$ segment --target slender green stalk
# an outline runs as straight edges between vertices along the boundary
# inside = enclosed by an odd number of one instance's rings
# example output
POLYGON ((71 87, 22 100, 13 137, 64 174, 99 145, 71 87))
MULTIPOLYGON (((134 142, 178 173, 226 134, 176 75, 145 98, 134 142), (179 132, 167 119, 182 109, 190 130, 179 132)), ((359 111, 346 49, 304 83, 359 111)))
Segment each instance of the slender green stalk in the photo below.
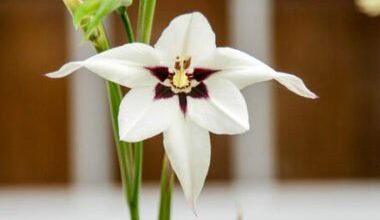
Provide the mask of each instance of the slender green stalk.
POLYGON ((116 142, 116 147, 119 164, 121 174, 122 184, 126 199, 129 204, 132 200, 133 184, 132 186, 133 176, 133 172, 132 161, 128 158, 132 158, 131 151, 132 147, 130 143, 120 141, 118 133, 118 124, 117 119, 119 108, 120 103, 122 98, 122 93, 119 85, 109 81, 107 81, 107 89, 111 115, 115 144, 116 142))
MULTIPOLYGON (((121 88, 118 84, 108 81, 107 82, 107 87, 112 123, 114 138, 116 146, 120 169, 123 189, 125 196, 127 202, 130 210, 131 220, 139 220, 138 196, 134 196, 135 188, 139 188, 139 185, 136 186, 135 183, 136 176, 141 176, 141 163, 139 160, 137 165, 133 163, 132 148, 132 144, 120 141, 119 134, 118 121, 117 119, 119 110, 119 106, 122 100, 122 93, 121 88)), ((110 48, 108 38, 107 40, 106 34, 103 27, 99 30, 101 30, 101 35, 103 39, 101 39, 101 44, 93 42, 93 44, 98 53, 102 52, 110 48)))
MULTIPOLYGON (((127 8, 123 6, 121 6, 118 10, 127 35, 127 39, 129 43, 131 43, 135 42, 135 39, 132 25, 129 17, 127 12, 127 8)), ((125 155, 128 156, 128 160, 132 162, 133 162, 134 159, 133 158, 132 146, 126 149, 130 152, 125 153, 127 154, 125 155)), ((131 176, 134 176, 134 163, 129 164, 132 168, 133 174, 131 171, 131 176)), ((132 190, 133 192, 133 189, 132 190)))
MULTIPOLYGON (((107 81, 107 87, 112 123, 112 125, 117 152, 122 182, 123 190, 131 212, 138 212, 138 210, 132 210, 131 205, 134 191, 133 187, 134 175, 133 165, 132 148, 131 144, 124 142, 120 141, 119 135, 118 120, 117 120, 119 108, 122 98, 122 92, 120 86, 112 82, 107 81)), ((100 53, 110 48, 109 40, 108 39, 103 25, 99 24, 87 39, 90 41, 98 53, 100 53)), ((65 3, 69 12, 74 16, 75 12, 82 2, 79 0, 64 0, 64 4, 65 3)), ((81 21, 81 27, 84 33, 86 34, 88 30, 88 26, 86 21, 81 21)), ((138 220, 138 218, 133 218, 132 216, 132 220, 138 220)))
MULTIPOLYGON (((143 142, 139 142, 135 143, 135 169, 134 182, 134 186, 140 186, 141 184, 142 173, 143 157, 143 142)), ((139 192, 140 188, 139 187, 135 187, 133 191, 133 198, 132 196, 134 202, 138 203, 139 197, 139 192)))
MULTIPOLYGON (((143 152, 143 143, 139 142, 135 144, 135 153, 133 158, 133 153, 132 144, 120 141, 119 134, 118 120, 117 120, 119 108, 122 98, 122 94, 121 87, 113 82, 107 81, 107 87, 114 137, 118 156, 123 188, 126 200, 129 206, 131 216, 131 220, 139 220, 139 194, 141 183, 143 152)), ((155 1, 149 0, 142 0, 141 9, 139 12, 139 21, 141 24, 142 29, 140 42, 149 43, 153 18, 155 3, 155 1)), ((109 42, 103 25, 98 25, 87 39, 90 41, 98 53, 102 52, 110 48, 109 42)), ((125 7, 120 7, 119 10, 123 23, 126 29, 127 36, 130 43, 135 41, 132 26, 125 7)), ((78 0, 69 1, 64 0, 65 3, 72 16, 79 5, 82 2, 78 0)), ((85 34, 88 27, 85 22, 81 26, 85 34)))
POLYGON ((138 219, 139 219, 139 195, 141 184, 142 175, 143 157, 143 142, 138 142, 134 144, 135 146, 134 163, 135 167, 134 171, 134 178, 132 196, 132 202, 129 204, 131 209, 131 216, 133 220, 138 219))
MULTIPOLYGON (((139 220, 139 194, 141 186, 142 173, 143 151, 143 142, 135 142, 134 161, 134 165, 133 186, 131 198, 129 205, 130 209, 131 219, 134 220, 139 220)), ((150 40, 151 28, 152 27, 155 4, 155 0, 140 0, 139 19, 139 26, 143 27, 141 34, 141 40, 139 37, 139 41, 144 43, 149 44, 150 40)), ((134 38, 133 29, 125 7, 119 8, 119 12, 127 34, 128 40, 130 43, 134 42, 134 38)))
MULTIPOLYGON (((135 143, 134 164, 132 161, 132 150, 131 146, 120 140, 118 135, 119 133, 117 118, 120 103, 122 99, 122 94, 120 86, 111 82, 107 82, 107 88, 109 96, 110 105, 115 141, 116 142, 123 187, 130 211, 131 220, 139 220, 139 193, 141 185, 143 153, 143 143, 141 142, 135 143), (132 162, 134 166, 132 167, 132 162)), ((150 40, 152 26, 155 6, 155 0, 141 0, 140 5, 139 18, 139 22, 141 22, 139 40, 141 42, 149 44, 150 40)), ((131 23, 125 8, 121 7, 119 10, 127 35, 129 43, 134 42, 134 36, 131 23)), ((109 48, 109 44, 103 27, 101 29, 101 36, 107 40, 100 39, 100 42, 93 43, 98 52, 101 52, 109 48)), ((164 206, 165 220, 170 218, 171 191, 172 183, 169 191, 165 192, 165 201, 164 206)), ((169 178, 174 180, 174 176, 169 178)))
POLYGON ((138 18, 137 23, 137 38, 140 39, 142 27, 143 27, 144 17, 144 11, 145 5, 147 0, 139 0, 138 18))
POLYGON ((127 34, 128 42, 131 43, 135 41, 134 36, 132 25, 129 17, 127 13, 127 11, 126 7, 120 7, 119 10, 120 15, 127 34))
MULTIPOLYGON (((142 173, 143 159, 143 142, 138 142, 134 144, 134 170, 133 181, 132 185, 133 185, 132 191, 131 200, 129 204, 131 213, 131 219, 134 220, 138 220, 139 218, 139 194, 141 186, 142 173)), ((120 7, 119 10, 120 15, 127 34, 128 41, 131 43, 135 41, 134 38, 133 29, 128 15, 125 7, 120 7)))
POLYGON ((166 153, 164 156, 162 168, 161 178, 160 199, 159 216, 158 220, 170 220, 171 210, 171 198, 174 182, 174 173, 170 166, 170 164, 168 160, 166 153))
POLYGON ((151 36, 151 33, 154 15, 156 0, 140 0, 139 10, 138 27, 138 38, 139 42, 141 42, 149 44, 151 36))

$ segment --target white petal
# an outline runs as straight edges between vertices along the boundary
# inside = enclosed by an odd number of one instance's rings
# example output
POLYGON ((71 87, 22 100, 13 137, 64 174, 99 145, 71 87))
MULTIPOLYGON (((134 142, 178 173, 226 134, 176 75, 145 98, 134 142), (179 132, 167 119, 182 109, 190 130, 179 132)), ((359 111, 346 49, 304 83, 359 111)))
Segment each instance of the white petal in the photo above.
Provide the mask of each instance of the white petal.
POLYGON ((142 87, 138 88, 134 88, 130 91, 129 91, 120 104, 119 117, 118 115, 119 133, 120 139, 129 142, 137 142, 154 136, 166 130, 172 122, 172 115, 179 111, 179 107, 178 98, 175 96, 171 98, 165 99, 154 100, 154 88, 150 87, 142 87))
POLYGON ((172 167, 176 174, 183 189, 186 198, 193 208, 194 208, 196 200, 202 189, 209 169, 211 153, 211 147, 209 133, 208 131, 203 129, 192 122, 189 118, 185 118, 181 113, 174 115, 176 119, 167 131, 164 132, 164 146, 172 167))
POLYGON ((306 87, 301 79, 296 76, 277 72, 262 62, 247 54, 238 50, 230 48, 217 48, 211 56, 198 64, 201 67, 222 70, 217 75, 225 78, 231 81, 240 88, 243 88, 251 84, 274 79, 292 91, 301 96, 309 98, 317 98, 317 96, 306 87))
POLYGON ((193 13, 181 15, 173 19, 167 28, 163 32, 161 36, 155 45, 155 48, 159 50, 168 65, 174 65, 175 57, 178 56, 192 56, 192 63, 197 62, 197 60, 212 53, 216 49, 215 39, 215 35, 207 19, 199 12, 195 12, 193 13))
POLYGON ((108 50, 102 53, 96 55, 82 62, 72 62, 65 65, 58 71, 47 74, 48 77, 57 78, 66 76, 80 68, 84 67, 106 79, 125 86, 130 87, 152 85, 157 81, 148 70, 143 67, 160 65, 160 58, 157 52, 151 46, 139 43, 131 43, 133 44, 128 44, 108 50))
POLYGON ((248 113, 246 103, 239 89, 232 83, 228 80, 216 77, 210 77, 205 83, 207 87, 209 95, 208 99, 200 98, 202 99, 188 97, 188 114, 190 118, 194 120, 197 124, 213 133, 220 134, 236 134, 246 132, 249 128, 248 113))
POLYGON ((69 62, 61 67, 59 71, 53 72, 45 75, 51 78, 59 78, 64 77, 74 72, 82 67, 82 62, 69 62))
POLYGON ((274 78, 276 80, 291 91, 299 95, 307 98, 311 98, 313 99, 318 98, 318 96, 308 89, 304 83, 303 80, 296 76, 291 74, 278 72, 274 78))

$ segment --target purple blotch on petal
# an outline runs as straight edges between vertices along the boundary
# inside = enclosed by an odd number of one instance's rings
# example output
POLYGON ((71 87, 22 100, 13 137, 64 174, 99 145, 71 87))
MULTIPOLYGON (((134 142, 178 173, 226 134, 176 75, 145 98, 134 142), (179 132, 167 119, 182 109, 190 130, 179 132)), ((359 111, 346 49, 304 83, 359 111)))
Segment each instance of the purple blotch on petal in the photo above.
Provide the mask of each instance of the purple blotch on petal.
POLYGON ((206 79, 211 75, 214 73, 218 72, 219 70, 210 69, 204 68, 194 68, 192 75, 193 75, 193 79, 194 79, 200 82, 201 81, 205 80, 206 79))
POLYGON ((161 99, 165 99, 173 97, 175 95, 172 91, 170 87, 165 86, 159 83, 158 83, 155 88, 155 94, 154 99, 156 100, 161 99))
POLYGON ((153 67, 144 67, 147 69, 151 72, 153 76, 154 76, 159 80, 162 82, 166 80, 169 76, 169 71, 168 67, 162 66, 155 66, 153 67))
POLYGON ((184 113, 182 114, 186 114, 187 108, 187 97, 185 93, 178 93, 179 102, 181 110, 184 113))
POLYGON ((202 98, 207 99, 209 97, 208 92, 207 86, 202 82, 197 85, 197 86, 192 88, 192 90, 188 93, 188 97, 189 96, 193 98, 202 98))

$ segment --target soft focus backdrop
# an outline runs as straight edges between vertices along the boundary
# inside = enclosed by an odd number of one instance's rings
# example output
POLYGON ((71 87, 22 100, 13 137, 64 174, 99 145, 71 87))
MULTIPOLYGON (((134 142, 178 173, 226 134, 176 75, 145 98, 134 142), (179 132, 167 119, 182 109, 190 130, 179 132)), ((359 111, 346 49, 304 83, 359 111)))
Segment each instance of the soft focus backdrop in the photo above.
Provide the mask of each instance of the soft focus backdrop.
MULTIPOLYGON (((238 137, 213 136, 212 164, 206 187, 200 201, 200 219, 235 219, 239 212, 252 219, 305 219, 306 215, 310 219, 380 219, 375 205, 380 199, 380 135, 380 18, 361 13, 353 0, 182 0, 158 0, 152 42, 156 40, 160 33, 175 15, 196 10, 205 14, 214 28, 219 46, 232 46, 247 52, 280 70, 300 76, 310 88, 321 97, 316 100, 308 100, 297 96, 275 83, 263 83, 244 90, 251 116, 251 131, 238 137)), ((127 219, 119 184, 118 168, 111 133, 104 81, 85 71, 61 80, 47 79, 43 74, 56 69, 69 60, 90 57, 94 52, 88 44, 81 44, 81 35, 72 28, 71 19, 61 1, 37 0, 1 0, 0 5, 0 113, 0 219, 28 219, 34 213, 37 219, 75 219, 104 219, 112 214, 115 219, 127 219)), ((145 142, 144 173, 145 188, 143 198, 146 219, 152 219, 156 210, 158 181, 163 153, 161 136, 145 142)), ((112 15, 106 22, 114 46, 125 43, 125 36, 118 17, 112 15)), ((174 219, 194 219, 179 191, 175 192, 174 219)), ((137 0, 130 10, 131 21, 136 22, 137 0)))

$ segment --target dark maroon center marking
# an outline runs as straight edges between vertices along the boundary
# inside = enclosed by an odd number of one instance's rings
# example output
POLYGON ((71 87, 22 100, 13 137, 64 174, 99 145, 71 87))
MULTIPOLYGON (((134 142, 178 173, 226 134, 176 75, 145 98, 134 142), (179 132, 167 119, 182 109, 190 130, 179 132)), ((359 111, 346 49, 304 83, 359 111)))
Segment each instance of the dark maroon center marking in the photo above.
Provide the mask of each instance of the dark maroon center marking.
POLYGON ((199 82, 203 81, 208 78, 208 77, 214 73, 218 72, 220 70, 216 70, 204 68, 194 68, 194 70, 192 74, 193 79, 197 80, 199 82))
POLYGON ((188 96, 192 98, 199 99, 206 99, 209 97, 207 87, 203 82, 202 82, 197 85, 197 86, 192 88, 192 90, 188 93, 181 92, 176 94, 177 93, 172 92, 171 87, 165 86, 159 83, 156 85, 154 98, 155 100, 171 98, 175 95, 177 95, 179 99, 179 103, 181 110, 185 115, 187 111, 187 100, 188 96))
POLYGON ((202 82, 197 85, 197 86, 192 88, 192 89, 187 95, 193 98, 203 98, 207 99, 209 97, 208 95, 208 91, 206 85, 202 82))
POLYGON ((155 100, 160 99, 164 99, 173 97, 176 94, 172 92, 171 88, 163 85, 159 83, 158 83, 155 88, 155 94, 154 98, 155 100))
MULTIPOLYGON (((188 96, 192 98, 199 99, 205 99, 209 98, 207 86, 202 82, 205 80, 211 75, 219 71, 211 69, 203 68, 194 68, 193 73, 188 74, 189 80, 193 79, 199 82, 198 86, 193 87, 189 93, 181 92, 176 94, 172 91, 171 87, 163 85, 160 83, 156 84, 154 98, 155 100, 164 99, 170 98, 176 95, 178 96, 180 108, 185 115, 187 111, 187 100, 188 96)), ((154 76, 161 82, 163 82, 167 79, 172 77, 174 75, 169 72, 169 68, 164 66, 156 66, 152 67, 146 67, 151 73, 154 76)))
POLYGON ((187 111, 187 97, 185 93, 179 93, 178 96, 179 100, 179 104, 182 112, 185 114, 187 111))
POLYGON ((146 67, 146 69, 148 69, 152 74, 154 76, 160 81, 162 82, 166 80, 169 76, 170 75, 168 67, 160 66, 156 66, 154 67, 146 67))

